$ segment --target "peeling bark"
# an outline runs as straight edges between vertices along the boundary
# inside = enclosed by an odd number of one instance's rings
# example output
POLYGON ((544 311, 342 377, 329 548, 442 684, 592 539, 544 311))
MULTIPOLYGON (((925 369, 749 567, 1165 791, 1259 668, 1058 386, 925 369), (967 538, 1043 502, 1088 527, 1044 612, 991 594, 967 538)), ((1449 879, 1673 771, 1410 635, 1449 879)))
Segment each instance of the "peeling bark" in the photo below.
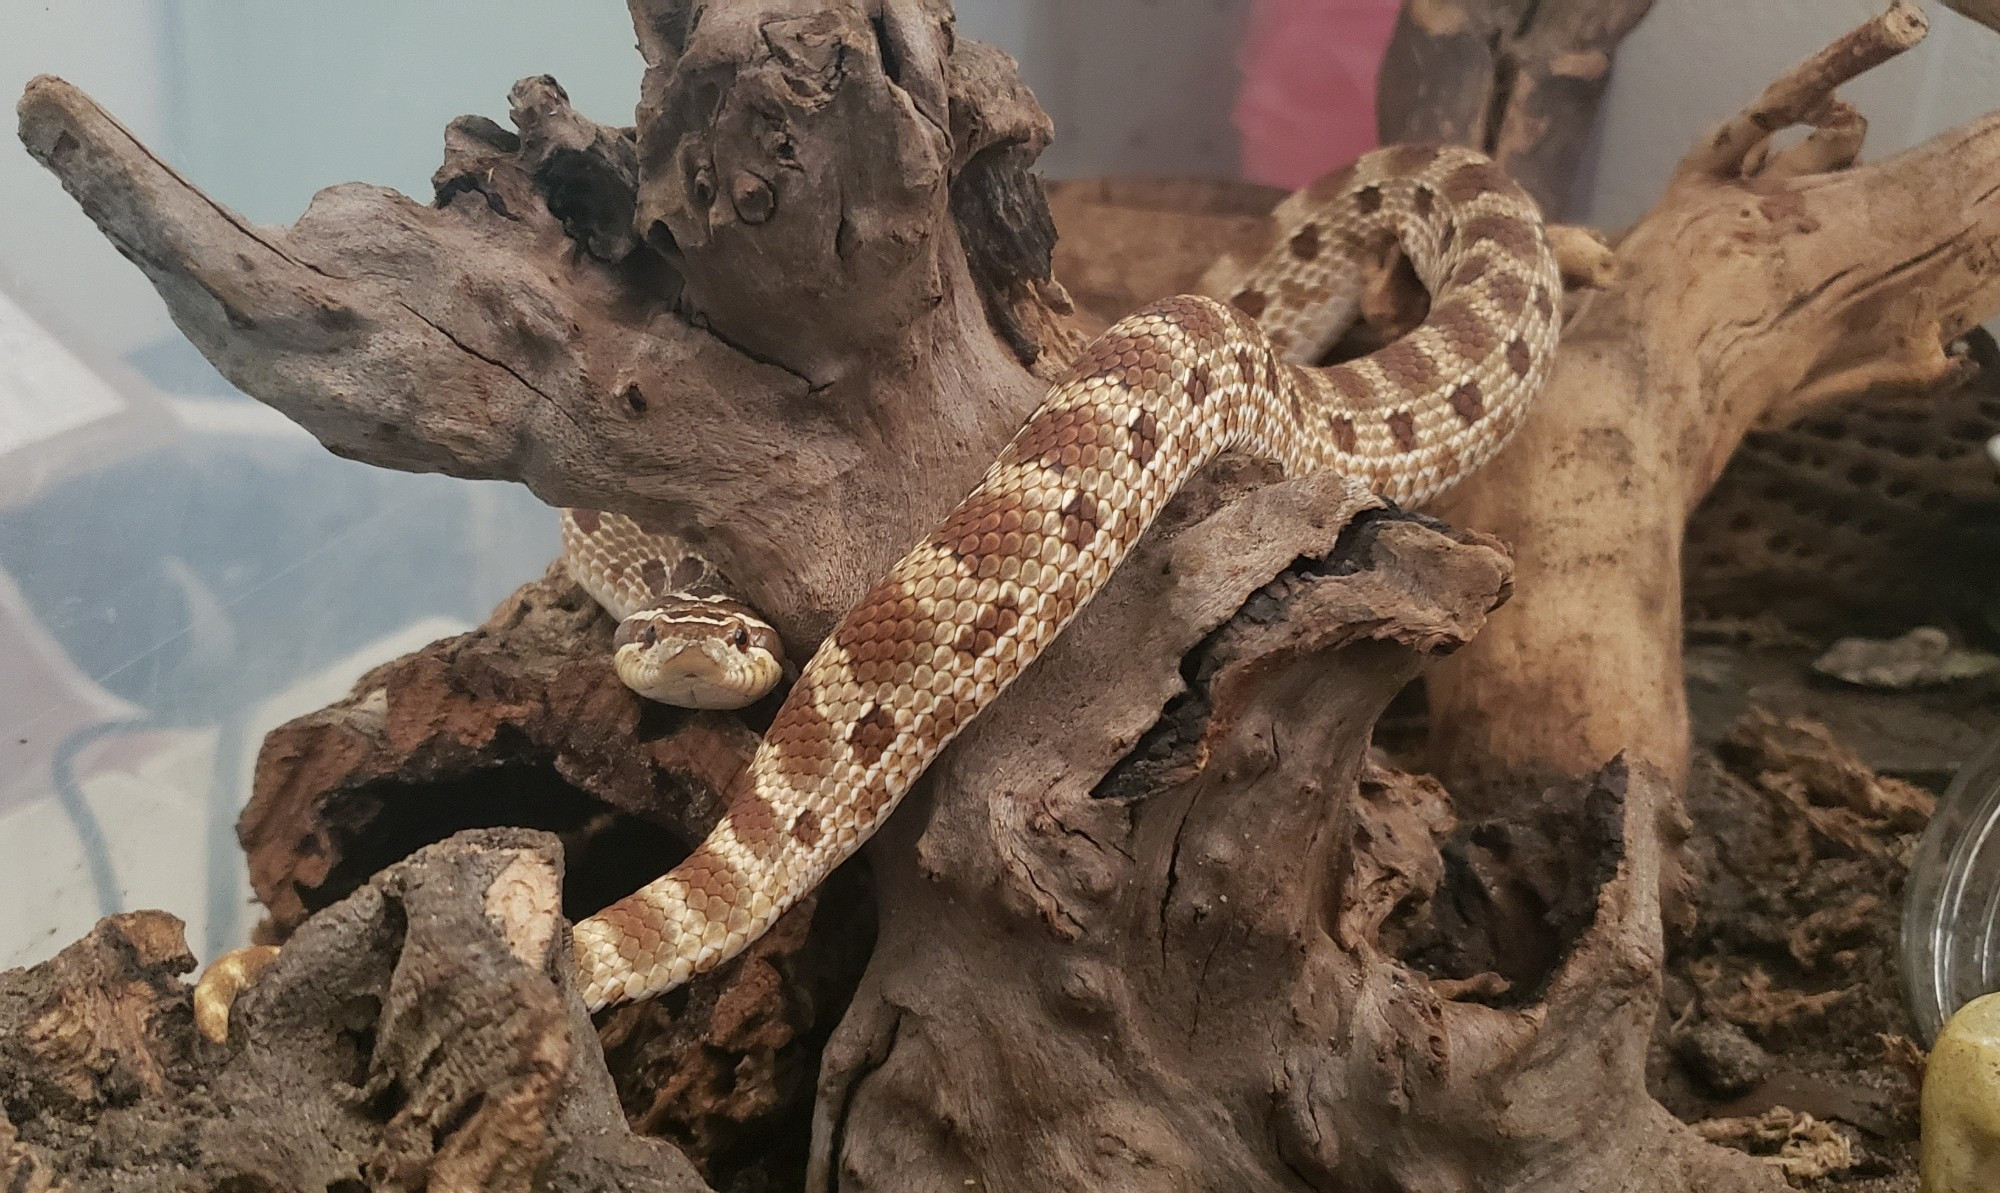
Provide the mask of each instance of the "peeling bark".
MULTIPOLYGON (((481 826, 520 825, 558 834, 568 862, 563 911, 574 921, 630 891, 682 857, 711 830, 730 781, 754 753, 756 733, 735 717, 670 709, 643 701, 617 680, 608 663, 611 623, 575 584, 554 573, 504 602, 481 628, 392 662, 363 677, 346 700, 283 725, 267 737, 239 829, 271 939, 289 938, 316 911, 346 897, 382 865, 452 833, 481 826)), ((874 922, 866 870, 848 867, 806 898, 727 970, 674 996, 612 1012, 601 1020, 605 1049, 634 1128, 672 1140, 719 1186, 755 1170, 780 1184, 804 1164, 803 1122, 821 1048, 867 960, 874 922), (795 1142, 776 1146, 790 1122, 795 1142)))

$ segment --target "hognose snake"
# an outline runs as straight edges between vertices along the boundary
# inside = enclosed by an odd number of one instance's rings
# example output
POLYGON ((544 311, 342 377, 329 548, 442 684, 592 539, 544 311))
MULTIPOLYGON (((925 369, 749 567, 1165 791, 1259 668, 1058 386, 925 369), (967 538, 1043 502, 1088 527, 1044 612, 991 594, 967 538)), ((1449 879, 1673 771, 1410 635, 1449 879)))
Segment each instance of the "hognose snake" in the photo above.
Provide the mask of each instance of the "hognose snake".
POLYGON ((741 708, 764 696, 782 677, 782 645, 777 631, 734 595, 713 565, 678 539, 646 531, 626 516, 585 509, 562 510, 562 561, 568 574, 620 624, 613 642, 613 665, 623 682, 644 697, 683 707, 721 709, 741 708))
POLYGON ((1479 466, 1506 442, 1547 372, 1557 337, 1561 281, 1535 205, 1497 166, 1468 149, 1405 145, 1378 151, 1289 199, 1274 214, 1282 237, 1226 304, 1199 297, 1173 297, 1123 319, 1090 344, 969 495, 849 611, 803 669, 710 837, 669 873, 574 927, 575 956, 585 1001, 592 1009, 660 994, 734 956, 871 835, 940 751, 1042 651, 1095 593, 1183 482, 1221 452, 1238 450, 1276 461, 1288 476, 1336 468, 1398 503, 1422 503, 1479 466), (1432 299, 1428 316, 1409 334, 1360 359, 1318 369, 1299 365, 1326 351, 1358 314, 1363 264, 1398 242, 1432 299))

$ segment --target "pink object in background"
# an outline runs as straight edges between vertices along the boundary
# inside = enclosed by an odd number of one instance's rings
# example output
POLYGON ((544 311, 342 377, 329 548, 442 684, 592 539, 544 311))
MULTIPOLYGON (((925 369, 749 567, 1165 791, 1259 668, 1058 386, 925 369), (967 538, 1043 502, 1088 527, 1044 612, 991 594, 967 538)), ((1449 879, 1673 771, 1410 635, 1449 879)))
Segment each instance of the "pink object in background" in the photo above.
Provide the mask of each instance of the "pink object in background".
POLYGON ((1249 26, 1237 59, 1243 79, 1233 116, 1242 141, 1241 166, 1245 179, 1295 189, 1348 162, 1376 144, 1374 94, 1380 62, 1395 25, 1399 0, 1253 0, 1249 26))

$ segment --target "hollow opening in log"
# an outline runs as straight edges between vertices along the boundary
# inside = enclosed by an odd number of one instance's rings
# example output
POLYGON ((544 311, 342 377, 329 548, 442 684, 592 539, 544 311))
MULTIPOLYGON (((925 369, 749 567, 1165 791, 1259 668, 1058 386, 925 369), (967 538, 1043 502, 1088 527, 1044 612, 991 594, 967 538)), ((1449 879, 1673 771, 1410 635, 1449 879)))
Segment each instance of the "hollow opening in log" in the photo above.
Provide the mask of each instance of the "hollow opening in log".
POLYGON ((358 785, 329 807, 324 823, 338 833, 342 824, 358 830, 343 840, 338 860, 322 883, 300 894, 309 909, 316 911, 341 900, 392 863, 467 829, 510 826, 538 829, 557 834, 565 844, 570 870, 564 889, 564 913, 573 919, 588 915, 644 884, 691 852, 692 845, 666 827, 615 811, 563 779, 549 757, 524 757, 514 761, 452 775, 415 779, 385 778, 358 785))
POLYGON ((1383 924, 1382 945, 1402 962, 1449 986, 1456 998, 1509 1009, 1530 1006, 1544 998, 1548 983, 1596 923, 1598 893, 1615 878, 1624 856, 1624 773, 1620 767, 1603 783, 1569 784, 1551 789, 1538 802, 1502 817, 1457 825, 1439 844, 1442 878, 1429 898, 1407 898, 1383 924))

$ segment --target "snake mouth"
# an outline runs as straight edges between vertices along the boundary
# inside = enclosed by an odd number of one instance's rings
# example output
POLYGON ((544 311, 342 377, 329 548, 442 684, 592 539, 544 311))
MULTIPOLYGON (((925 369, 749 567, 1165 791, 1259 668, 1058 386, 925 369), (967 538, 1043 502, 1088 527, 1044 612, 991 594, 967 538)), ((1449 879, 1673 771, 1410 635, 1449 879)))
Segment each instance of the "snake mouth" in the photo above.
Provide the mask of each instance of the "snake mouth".
POLYGON ((717 669, 714 661, 693 642, 679 641, 648 644, 633 643, 619 647, 614 656, 614 665, 623 678, 635 687, 640 687, 667 676, 700 678, 714 673, 717 669))
POLYGON ((713 641, 658 641, 649 646, 636 642, 619 647, 612 661, 621 681, 644 698, 681 707, 700 709, 734 709, 746 706, 762 696, 777 681, 777 665, 760 654, 718 649, 713 641))

